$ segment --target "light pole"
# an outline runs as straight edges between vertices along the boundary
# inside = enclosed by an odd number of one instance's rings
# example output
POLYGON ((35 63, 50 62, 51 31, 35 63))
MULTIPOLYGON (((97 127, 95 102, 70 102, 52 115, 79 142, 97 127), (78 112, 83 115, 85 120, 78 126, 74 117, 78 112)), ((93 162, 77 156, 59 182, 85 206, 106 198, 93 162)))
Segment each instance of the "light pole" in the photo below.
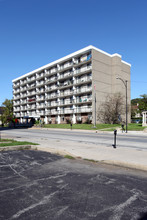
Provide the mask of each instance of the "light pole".
POLYGON ((123 78, 117 77, 115 78, 118 79, 122 81, 125 87, 126 91, 126 134, 127 132, 128 128, 127 130, 128 124, 127 117, 128 113, 127 104, 127 82, 129 81, 125 80, 121 79, 123 78))
POLYGON ((96 91, 95 94, 95 121, 94 126, 96 129, 96 91))
POLYGON ((94 121, 94 128, 96 128, 96 86, 94 84, 94 106, 95 110, 94 121))

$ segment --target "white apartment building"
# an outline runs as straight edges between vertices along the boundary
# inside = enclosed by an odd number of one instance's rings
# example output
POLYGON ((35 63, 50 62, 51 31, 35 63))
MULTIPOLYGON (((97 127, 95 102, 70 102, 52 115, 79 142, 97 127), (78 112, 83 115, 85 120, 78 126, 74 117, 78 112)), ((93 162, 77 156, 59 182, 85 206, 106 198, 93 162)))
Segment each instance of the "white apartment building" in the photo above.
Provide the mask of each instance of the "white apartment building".
POLYGON ((130 64, 122 61, 121 56, 118 54, 111 55, 93 46, 89 46, 80 50, 30 72, 13 80, 13 96, 14 114, 22 123, 24 119, 29 118, 42 119, 46 123, 66 123, 72 120, 72 123, 83 123, 87 121, 95 122, 94 121, 95 114, 98 114, 99 106, 104 102, 107 95, 119 92, 125 95, 125 89, 123 83, 116 79, 117 76, 128 81, 128 104, 130 104, 130 64), (95 106, 95 93, 96 95, 96 109, 95 106))

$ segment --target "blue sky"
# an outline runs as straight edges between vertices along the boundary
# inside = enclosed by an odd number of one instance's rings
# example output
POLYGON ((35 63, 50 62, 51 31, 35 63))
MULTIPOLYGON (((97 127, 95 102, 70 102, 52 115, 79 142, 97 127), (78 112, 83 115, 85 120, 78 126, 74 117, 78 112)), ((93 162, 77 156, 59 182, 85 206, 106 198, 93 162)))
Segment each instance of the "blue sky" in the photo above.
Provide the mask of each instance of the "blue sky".
POLYGON ((136 98, 143 94, 147 94, 147 8, 147 0, 53 0, 0 0, 0 86, 0 106, 6 98, 11 99, 12 97, 12 80, 22 75, 64 56, 90 45, 94 46, 111 54, 115 53, 119 53, 124 61, 131 63, 131 98, 136 98))

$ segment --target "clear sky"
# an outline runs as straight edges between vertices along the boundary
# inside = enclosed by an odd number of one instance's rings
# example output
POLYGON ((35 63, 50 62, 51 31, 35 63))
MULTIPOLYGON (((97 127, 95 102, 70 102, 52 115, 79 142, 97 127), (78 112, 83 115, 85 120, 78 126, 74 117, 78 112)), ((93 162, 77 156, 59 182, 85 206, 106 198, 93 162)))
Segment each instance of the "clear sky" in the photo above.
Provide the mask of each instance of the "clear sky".
POLYGON ((90 45, 92 45, 111 54, 118 53, 122 55, 122 59, 132 65, 131 70, 131 98, 136 98, 143 94, 147 94, 147 0, 0 0, 0 106, 6 98, 11 99, 12 97, 12 80, 22 75, 62 57, 90 45))

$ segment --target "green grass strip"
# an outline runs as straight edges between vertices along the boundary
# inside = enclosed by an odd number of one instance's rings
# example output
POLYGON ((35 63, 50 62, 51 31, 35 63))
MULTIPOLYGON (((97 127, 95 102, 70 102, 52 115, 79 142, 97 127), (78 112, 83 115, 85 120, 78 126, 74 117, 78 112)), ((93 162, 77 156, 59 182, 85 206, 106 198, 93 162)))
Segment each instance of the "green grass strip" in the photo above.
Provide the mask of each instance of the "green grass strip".
POLYGON ((1 139, 0 143, 0 147, 13 146, 17 146, 21 145, 19 146, 24 145, 37 145, 39 144, 30 142, 22 141, 17 141, 10 139, 1 139), (4 141, 9 142, 11 143, 4 143, 4 141))

